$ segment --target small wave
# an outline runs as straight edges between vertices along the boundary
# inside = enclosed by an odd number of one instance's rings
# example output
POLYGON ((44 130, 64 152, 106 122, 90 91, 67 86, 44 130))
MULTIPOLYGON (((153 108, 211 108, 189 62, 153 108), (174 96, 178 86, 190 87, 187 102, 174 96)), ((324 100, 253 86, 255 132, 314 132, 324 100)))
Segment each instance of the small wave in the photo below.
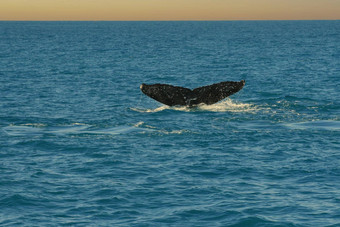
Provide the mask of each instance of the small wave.
POLYGON ((157 129, 156 127, 145 124, 146 123, 142 121, 135 124, 134 123, 134 127, 150 131, 150 132, 154 132, 164 134, 168 134, 166 135, 173 134, 178 134, 189 133, 190 131, 185 129, 175 130, 168 131, 168 130, 161 129, 157 129))
POLYGON ((11 125, 6 127, 5 128, 4 126, 3 131, 9 135, 14 136, 21 136, 28 135, 35 136, 42 135, 44 129, 40 127, 39 128, 34 126, 16 125, 11 125))
POLYGON ((245 217, 239 220, 231 226, 294 226, 293 223, 287 222, 283 222, 270 220, 265 218, 266 217, 248 216, 250 217, 245 217))
POLYGON ((41 127, 46 127, 47 125, 46 124, 38 123, 27 123, 25 124, 21 124, 21 126, 30 126, 38 128, 41 127))
POLYGON ((23 195, 17 194, 13 194, 13 195, 3 198, 0 201, 1 204, 5 206, 3 207, 19 207, 26 206, 35 205, 35 203, 34 199, 28 197, 23 195))
POLYGON ((29 124, 31 123, 17 125, 13 125, 13 124, 3 128, 5 133, 11 136, 31 136, 56 135, 60 136, 75 135, 115 135, 139 133, 148 133, 146 132, 164 134, 168 135, 173 134, 182 134, 191 132, 185 129, 172 130, 160 129, 153 126, 149 125, 142 121, 133 124, 116 126, 112 127, 99 128, 95 126, 81 123, 75 123, 64 125, 55 126, 41 125, 37 128, 37 124, 29 124))
POLYGON ((138 122, 132 126, 138 128, 140 127, 152 129, 156 129, 156 127, 145 124, 145 122, 141 121, 139 122, 138 122))
POLYGON ((144 122, 142 121, 139 122, 133 125, 134 127, 138 127, 144 124, 144 122))
POLYGON ((84 124, 78 123, 73 123, 69 125, 62 126, 46 127, 45 130, 46 133, 61 134, 73 134, 80 133, 87 129, 91 127, 91 125, 84 124))
POLYGON ((168 134, 166 135, 171 134, 176 134, 180 135, 178 134, 188 133, 191 131, 183 129, 181 130, 175 130, 169 131, 163 130, 159 130, 159 132, 163 134, 168 134))
POLYGON ((252 104, 243 103, 237 102, 235 102, 230 99, 227 99, 223 101, 215 104, 210 105, 202 104, 199 105, 194 107, 180 106, 174 106, 172 107, 165 105, 152 109, 132 108, 130 109, 137 112, 146 113, 151 113, 160 112, 166 110, 172 110, 188 112, 206 111, 213 112, 247 112, 252 113, 256 112, 261 109, 260 108, 252 104))
POLYGON ((285 126, 286 126, 293 129, 306 130, 325 130, 336 131, 340 131, 340 123, 339 121, 325 120, 319 120, 317 121, 311 121, 305 122, 293 123, 285 124, 285 126))
POLYGON ((33 124, 29 123, 17 125, 12 124, 8 126, 3 128, 3 131, 7 134, 13 136, 31 136, 54 135, 84 135, 88 134, 115 135, 131 133, 135 133, 149 131, 153 131, 152 126, 145 125, 144 122, 139 122, 133 125, 124 125, 106 128, 98 128, 94 126, 86 124, 80 123, 75 123, 64 125, 53 126, 49 126, 44 124, 33 124))

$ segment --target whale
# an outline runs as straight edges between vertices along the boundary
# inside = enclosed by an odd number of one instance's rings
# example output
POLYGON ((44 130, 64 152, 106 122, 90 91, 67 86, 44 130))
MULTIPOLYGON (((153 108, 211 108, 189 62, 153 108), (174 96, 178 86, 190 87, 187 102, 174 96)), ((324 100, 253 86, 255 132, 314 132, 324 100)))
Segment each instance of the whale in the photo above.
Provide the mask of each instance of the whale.
POLYGON ((200 87, 193 89, 177 86, 166 84, 146 84, 142 83, 140 86, 140 90, 146 95, 151 98, 159 102, 169 106, 188 106, 190 107, 202 104, 210 105, 218 102, 239 91, 243 88, 245 84, 245 79, 240 81, 226 81, 200 87))

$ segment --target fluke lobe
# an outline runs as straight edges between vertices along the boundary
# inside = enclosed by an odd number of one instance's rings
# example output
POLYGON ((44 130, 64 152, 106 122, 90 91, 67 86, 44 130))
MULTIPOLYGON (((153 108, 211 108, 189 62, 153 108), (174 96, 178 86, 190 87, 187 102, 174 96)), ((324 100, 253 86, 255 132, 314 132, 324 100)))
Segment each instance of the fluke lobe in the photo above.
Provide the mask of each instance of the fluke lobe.
POLYGON ((209 105, 213 104, 224 99, 229 96, 241 90, 245 86, 245 82, 246 81, 242 80, 238 82, 232 81, 228 81, 217 83, 210 85, 196 88, 192 90, 191 89, 182 87, 165 84, 154 84, 148 85, 143 83, 140 87, 141 90, 144 94, 157 101, 170 106, 190 106, 197 105, 203 103, 209 105))

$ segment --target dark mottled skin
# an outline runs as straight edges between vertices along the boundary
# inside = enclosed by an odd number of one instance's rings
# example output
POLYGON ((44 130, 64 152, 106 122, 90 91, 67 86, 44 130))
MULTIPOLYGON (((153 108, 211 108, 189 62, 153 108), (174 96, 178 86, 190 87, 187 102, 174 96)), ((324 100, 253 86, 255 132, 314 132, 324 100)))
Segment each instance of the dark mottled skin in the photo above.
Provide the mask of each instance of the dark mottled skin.
POLYGON ((164 84, 150 84, 152 85, 142 84, 140 87, 141 91, 148 96, 156 100, 157 101, 170 106, 177 106, 175 105, 184 106, 190 106, 197 105, 202 103, 210 105, 222 100, 227 97, 241 90, 245 84, 245 80, 242 80, 238 82, 230 81, 222 82, 206 86, 196 88, 192 90, 187 88, 164 84))

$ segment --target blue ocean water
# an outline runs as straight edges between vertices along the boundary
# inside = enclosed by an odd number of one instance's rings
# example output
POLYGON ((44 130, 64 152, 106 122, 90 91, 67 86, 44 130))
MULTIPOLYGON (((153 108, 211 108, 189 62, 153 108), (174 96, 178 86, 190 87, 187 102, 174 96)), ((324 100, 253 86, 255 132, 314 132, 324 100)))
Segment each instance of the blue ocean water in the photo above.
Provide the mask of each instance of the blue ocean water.
POLYGON ((0 226, 98 225, 103 226, 340 226, 340 81, 340 21, 259 21, 203 22, 0 22, 0 226), (165 83, 193 88, 227 80, 237 81, 245 79, 247 84, 241 91, 214 105, 194 108, 164 106, 142 94, 139 89, 140 83, 165 83))

